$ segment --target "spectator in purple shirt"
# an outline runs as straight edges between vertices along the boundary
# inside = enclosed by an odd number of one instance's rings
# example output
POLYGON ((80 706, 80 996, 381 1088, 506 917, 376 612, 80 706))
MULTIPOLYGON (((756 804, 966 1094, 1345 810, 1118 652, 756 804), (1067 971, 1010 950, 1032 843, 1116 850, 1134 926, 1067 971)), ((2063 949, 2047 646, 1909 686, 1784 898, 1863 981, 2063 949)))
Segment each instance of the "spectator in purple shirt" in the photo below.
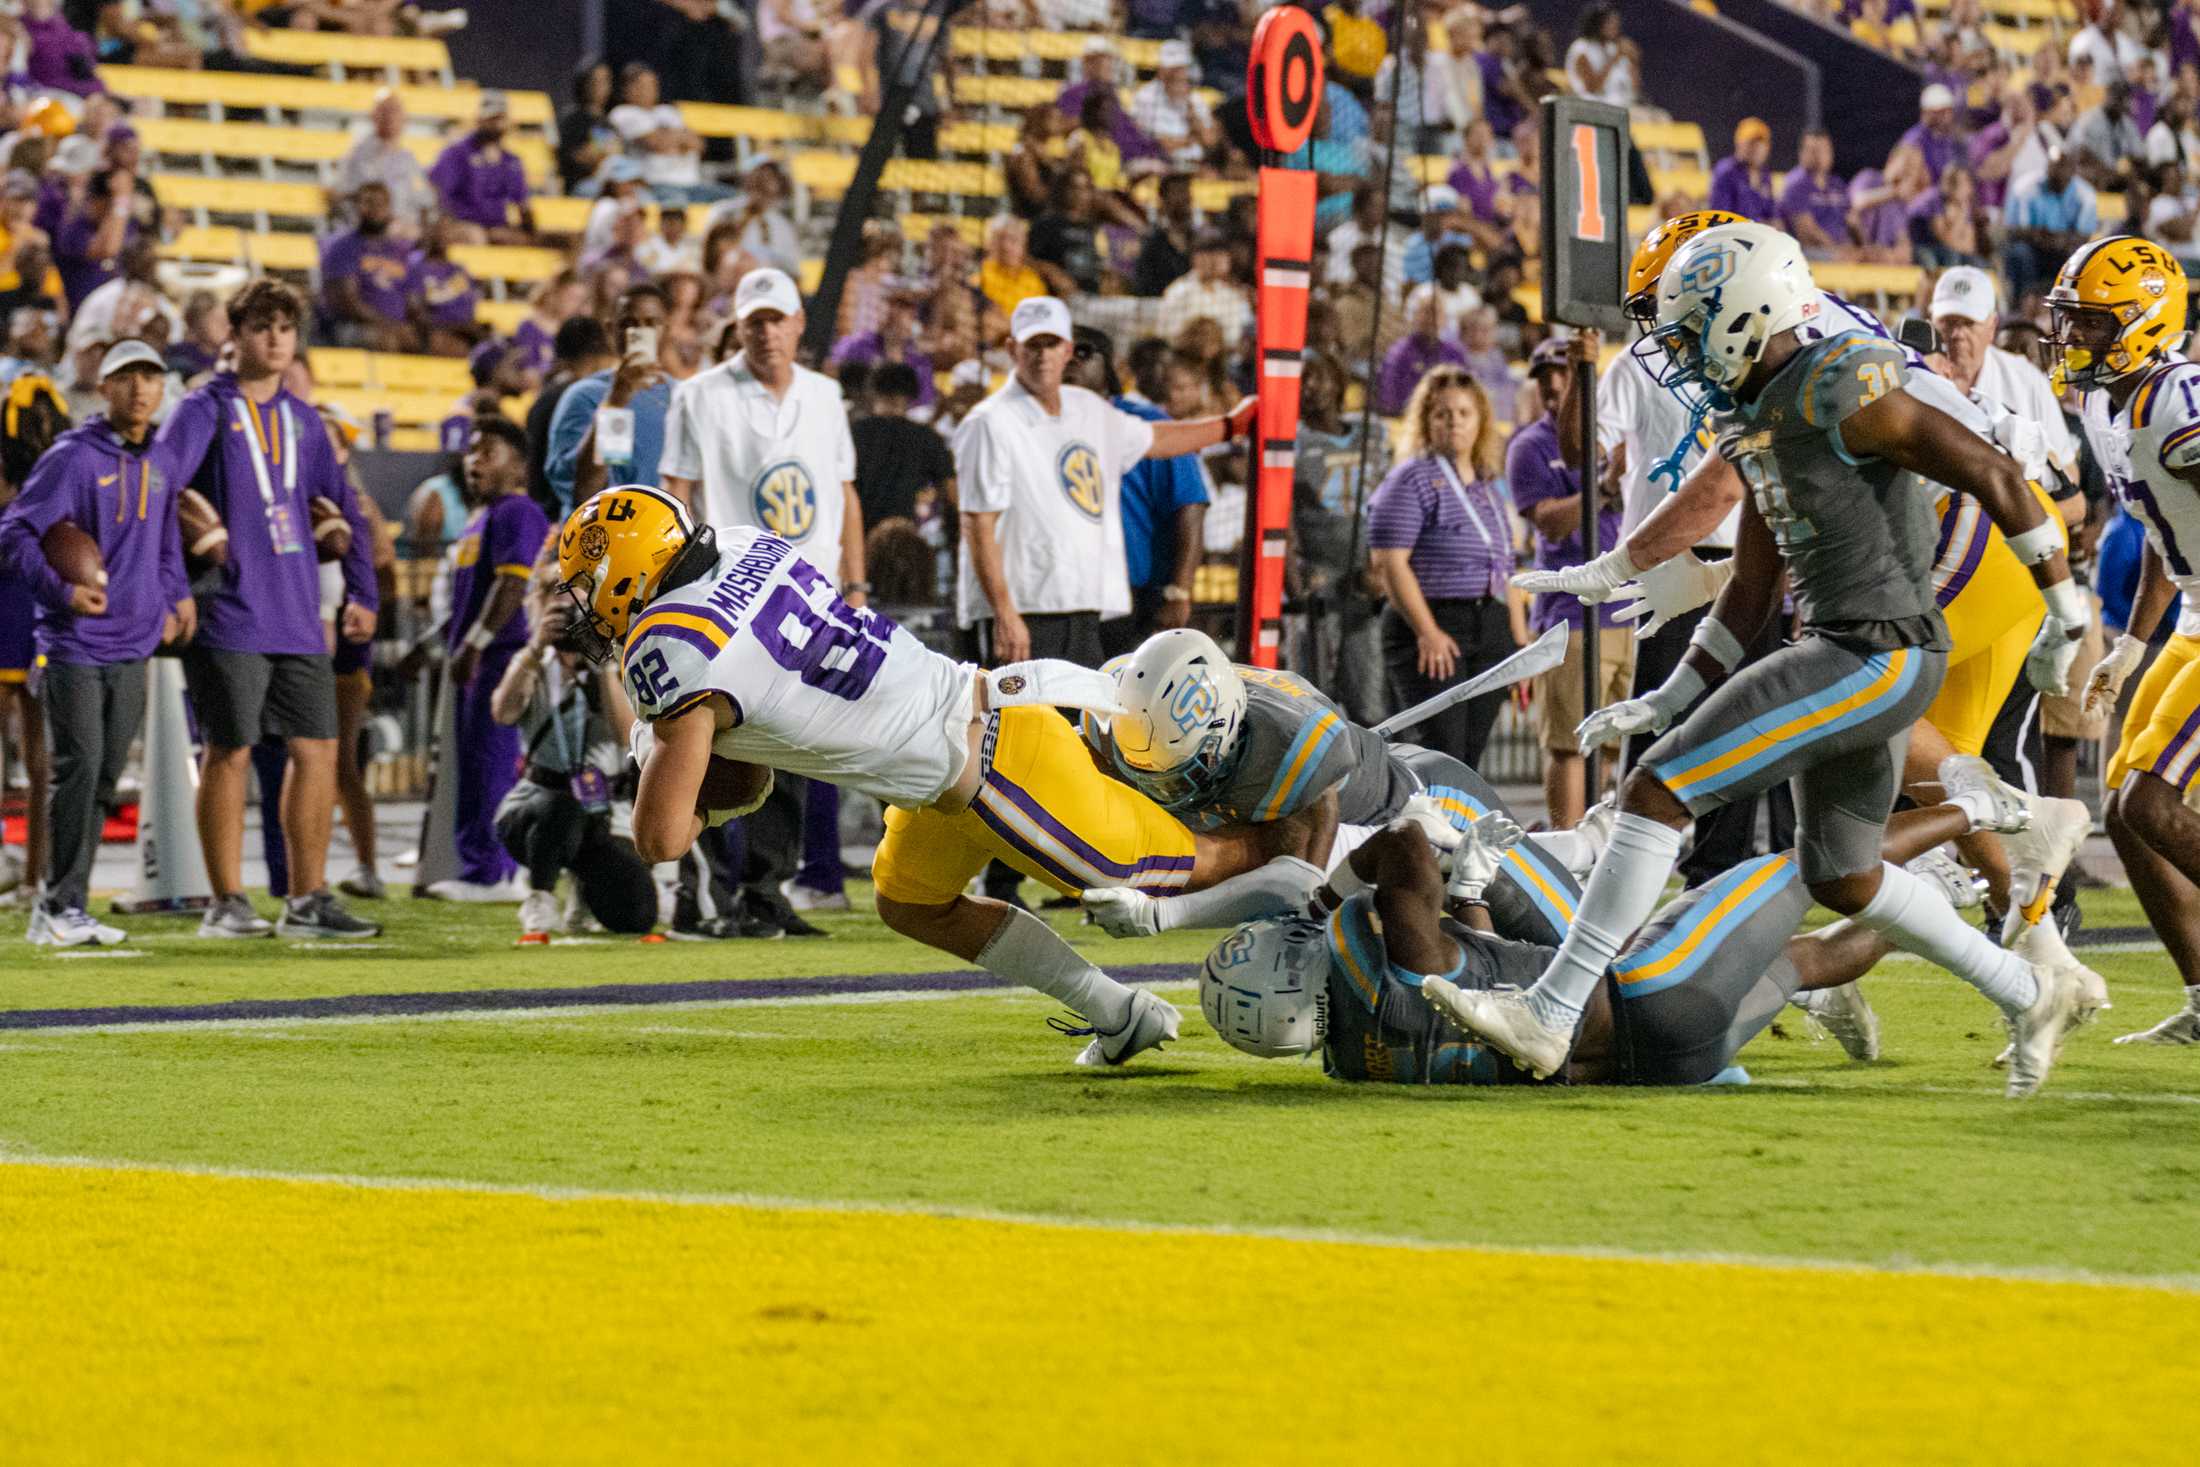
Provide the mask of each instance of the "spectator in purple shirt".
POLYGON ((1821 259, 1842 259, 1852 254, 1848 227, 1849 197, 1847 184, 1833 171, 1834 151, 1831 135, 1823 128, 1806 129, 1800 141, 1798 165, 1783 178, 1779 206, 1779 226, 1802 242, 1809 257, 1821 259))
MULTIPOLYGON (((1512 519, 1498 482, 1502 443, 1487 395, 1463 367, 1445 365, 1424 376, 1405 408, 1400 459, 1369 500, 1368 540, 1373 581, 1388 603, 1380 618, 1384 659, 1394 707, 1415 705, 1510 654, 1516 645, 1507 591, 1512 560, 1512 519)), ((1505 694, 1498 692, 1457 705, 1418 727, 1416 742, 1477 765, 1505 694)))
POLYGON ((58 0, 28 0, 20 23, 29 44, 24 70, 34 87, 87 97, 105 90, 96 75, 96 53, 90 37, 75 29, 59 12, 58 0))
POLYGON ((157 351, 134 339, 109 349, 100 363, 100 391, 108 410, 56 439, 0 521, 0 575, 12 573, 37 601, 36 645, 43 662, 41 693, 54 770, 46 809, 53 842, 44 900, 32 915, 28 936, 33 943, 60 946, 120 942, 125 934, 93 921, 84 910, 104 813, 143 717, 147 657, 164 642, 188 641, 196 627, 196 608, 185 579, 176 516, 177 478, 151 446, 152 419, 162 400, 166 371, 157 351), (67 521, 95 538, 108 574, 104 588, 67 584, 56 574, 40 548, 47 532, 67 521))
POLYGON ((510 110, 504 92, 483 91, 474 129, 444 149, 429 174, 444 211, 466 226, 467 242, 532 243, 532 221, 527 205, 528 187, 522 162, 502 147, 510 110))
POLYGON ((353 229, 325 240, 321 253, 322 307, 338 343, 387 352, 418 351, 421 339, 409 322, 408 289, 413 269, 413 246, 391 232, 395 216, 387 186, 378 181, 363 184, 353 197, 359 224, 353 229))
POLYGON ((54 258, 68 303, 73 310, 97 288, 120 275, 120 254, 137 232, 131 218, 136 178, 127 170, 113 169, 92 176, 80 201, 67 213, 53 237, 54 258))
POLYGON ((461 227, 447 215, 438 215, 430 224, 426 240, 413 259, 406 289, 408 314, 430 353, 440 355, 465 355, 489 332, 478 320, 479 291, 470 273, 449 258, 449 251, 461 227))
POLYGON ((1734 153, 1714 166, 1708 197, 1708 208, 1730 212, 1759 223, 1772 223, 1777 217, 1773 178, 1766 164, 1771 149, 1771 129, 1767 123, 1757 117, 1745 117, 1734 129, 1734 153))
MULTIPOLYGON (((1593 361, 1599 344, 1594 333, 1566 340, 1548 339, 1532 355, 1529 370, 1541 402, 1542 415, 1513 436, 1507 450, 1507 480, 1516 508, 1535 532, 1535 565, 1542 569, 1562 569, 1585 563, 1584 500, 1578 471, 1566 467, 1560 452, 1556 418, 1579 358, 1593 361)), ((1537 634, 1562 623, 1570 628, 1566 661, 1538 679, 1537 719, 1545 753, 1544 790, 1553 828, 1567 829, 1578 823, 1586 809, 1585 766, 1574 731, 1590 710, 1583 702, 1585 646, 1582 603, 1567 593, 1547 593, 1536 596, 1531 623, 1537 634)), ((1614 621, 1615 608, 1609 603, 1599 610, 1600 640, 1596 707, 1630 698, 1633 672, 1633 642, 1624 625, 1614 621)), ((1617 545, 1622 538, 1623 506, 1614 492, 1596 506, 1600 550, 1617 545)))
POLYGON ((1097 33, 1087 40, 1080 62, 1080 80, 1065 87, 1055 106, 1076 125, 1091 128, 1093 120, 1086 111, 1091 96, 1104 93, 1109 98, 1105 120, 1106 131, 1127 161, 1165 158, 1164 150, 1136 124, 1122 105, 1117 76, 1118 60, 1111 40, 1097 33))
POLYGON ((1890 155, 1885 170, 1867 169, 1851 181, 1851 236, 1857 241, 1861 257, 1870 262, 1904 264, 1911 263, 1910 216, 1911 206, 1931 187, 1921 155, 1913 146, 1899 143, 1890 155))
POLYGON ((1442 336, 1442 301, 1433 285, 1418 285, 1408 294, 1403 314, 1407 333, 1394 343, 1383 358, 1378 378, 1377 412, 1390 417, 1404 413, 1425 377, 1435 368, 1445 365, 1465 366, 1465 356, 1456 343, 1442 336))
POLYGON ((175 407, 154 444, 179 480, 204 495, 229 533, 227 560, 199 598, 199 633, 184 657, 184 673, 205 746, 196 805, 200 837, 216 897, 199 930, 210 938, 264 938, 273 930, 244 896, 241 869, 243 819, 252 748, 265 736, 286 740, 289 761, 280 804, 290 883, 279 930, 306 937, 364 937, 380 929, 345 912, 327 890, 325 869, 335 796, 336 697, 323 619, 311 499, 332 500, 351 528, 351 547, 341 560, 345 599, 337 620, 342 639, 363 644, 374 636, 379 598, 372 562, 373 536, 314 409, 282 387, 296 353, 305 304, 288 286, 263 278, 244 287, 228 303, 236 356, 235 373, 218 373, 175 407))
POLYGON ((835 345, 830 358, 832 365, 856 362, 872 365, 899 363, 910 366, 917 373, 918 389, 913 406, 924 407, 936 400, 934 364, 916 343, 920 294, 897 290, 887 294, 879 325, 875 330, 850 334, 835 345))
POLYGON ((1936 83, 1925 88, 1920 95, 1920 120, 1903 134, 1900 144, 1915 148, 1923 161, 1929 182, 1937 182, 1942 169, 1961 155, 1962 143, 1956 124, 1956 97, 1949 87, 1936 83))

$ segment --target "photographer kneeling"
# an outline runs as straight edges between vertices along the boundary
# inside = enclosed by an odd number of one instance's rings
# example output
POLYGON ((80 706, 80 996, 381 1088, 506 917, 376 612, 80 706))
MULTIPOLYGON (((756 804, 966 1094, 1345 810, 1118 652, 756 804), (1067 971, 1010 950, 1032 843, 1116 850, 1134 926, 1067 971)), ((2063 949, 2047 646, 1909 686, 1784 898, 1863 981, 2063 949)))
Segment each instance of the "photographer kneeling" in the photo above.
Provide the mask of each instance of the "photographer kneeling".
POLYGON ((610 781, 622 765, 632 712, 611 669, 591 667, 568 648, 571 609, 544 594, 539 580, 529 591, 530 642, 509 665, 492 696, 490 714, 498 723, 519 727, 525 752, 522 776, 500 803, 495 816, 495 833, 523 870, 530 891, 519 910, 523 941, 544 938, 560 921, 553 890, 560 873, 572 871, 585 908, 607 930, 618 933, 648 933, 657 916, 657 894, 650 872, 628 841, 612 833, 610 781))

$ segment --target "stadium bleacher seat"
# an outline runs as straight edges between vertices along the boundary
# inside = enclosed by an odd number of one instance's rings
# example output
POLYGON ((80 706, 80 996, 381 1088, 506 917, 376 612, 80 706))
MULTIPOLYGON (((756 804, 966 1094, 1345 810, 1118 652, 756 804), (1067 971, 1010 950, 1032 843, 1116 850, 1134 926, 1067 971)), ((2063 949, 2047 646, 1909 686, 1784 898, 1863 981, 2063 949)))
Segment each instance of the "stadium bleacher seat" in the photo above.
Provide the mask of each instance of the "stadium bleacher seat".
POLYGON ((243 232, 233 227, 219 226, 187 226, 178 230, 175 236, 161 247, 160 254, 163 259, 207 263, 235 263, 243 258, 243 232))
POLYGON ((1632 142, 1637 151, 1644 155, 1645 164, 1652 169, 1690 167, 1708 174, 1711 164, 1702 127, 1692 122, 1636 120, 1631 125, 1632 142))
POLYGON ((265 272, 310 275, 317 271, 319 262, 319 242, 314 236, 298 233, 269 232, 246 235, 246 258, 256 268, 265 272))
MULTIPOLYGON (((545 236, 576 237, 584 232, 588 216, 597 201, 591 198, 551 195, 538 195, 529 201, 537 232, 545 236)), ((697 204, 687 206, 688 229, 699 239, 712 206, 697 204)), ((659 211, 658 205, 649 205, 645 211, 654 232, 659 211)))
POLYGON ((386 81, 397 82, 409 76, 426 76, 448 87, 455 82, 447 45, 439 38, 379 37, 338 32, 253 27, 245 30, 245 54, 257 60, 324 68, 334 79, 342 80, 355 71, 379 72, 386 81))
POLYGON ((479 245, 452 247, 451 259, 469 272, 477 282, 501 296, 507 294, 509 286, 531 287, 557 273, 566 263, 562 251, 535 246, 479 245))
MULTIPOLYGON (((310 171, 325 179, 354 145, 354 134, 347 129, 282 126, 263 123, 144 116, 133 121, 146 152, 160 159, 195 159, 199 172, 220 172, 218 160, 259 164, 263 175, 274 176, 281 167, 310 171)), ((509 150, 522 161, 532 187, 542 188, 553 173, 554 151, 541 136, 518 133, 508 139, 509 150)), ((424 168, 431 165, 446 145, 446 138, 409 132, 403 143, 424 168)))
POLYGON ((368 385, 368 368, 370 353, 359 349, 324 347, 315 347, 309 351, 309 364, 317 386, 324 388, 335 387, 340 388, 363 387, 368 385))
POLYGON ((151 182, 163 206, 193 214, 196 223, 211 223, 216 217, 251 220, 254 228, 265 232, 280 222, 286 226, 312 228, 328 216, 327 192, 318 185, 250 178, 163 173, 152 176, 151 182))
MULTIPOLYGON (((268 114, 323 114, 358 118, 370 111, 380 83, 213 71, 197 71, 135 66, 101 66, 97 72, 104 86, 142 106, 199 108, 221 118, 233 112, 268 114)), ((398 89, 407 111, 412 117, 470 124, 477 116, 482 88, 471 86, 407 86, 398 89)), ((543 130, 555 125, 549 97, 540 91, 507 91, 513 128, 543 130)))
POLYGON ((869 136, 873 120, 867 117, 818 117, 778 111, 766 108, 690 102, 677 104, 688 128, 704 138, 724 138, 749 143, 832 143, 860 146, 869 136))
POLYGON ((1921 291, 1923 272, 1916 265, 1821 262, 1811 267, 1820 288, 1873 305, 1883 313, 1915 301, 1921 291))
POLYGON ((483 300, 478 305, 477 318, 501 336, 511 336, 530 312, 530 304, 524 300, 483 300))

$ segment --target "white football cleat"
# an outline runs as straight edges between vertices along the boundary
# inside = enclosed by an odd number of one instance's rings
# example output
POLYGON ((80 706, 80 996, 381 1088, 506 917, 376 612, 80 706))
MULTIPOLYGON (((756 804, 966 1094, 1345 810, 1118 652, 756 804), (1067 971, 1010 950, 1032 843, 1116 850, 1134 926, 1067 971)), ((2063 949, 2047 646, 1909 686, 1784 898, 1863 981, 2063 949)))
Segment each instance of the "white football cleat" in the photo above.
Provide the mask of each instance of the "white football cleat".
POLYGON ((1526 991, 1510 987, 1487 990, 1463 990, 1444 978, 1434 977, 1423 979, 1422 994, 1439 1013, 1473 1035, 1482 1038, 1541 1081, 1563 1066, 1573 1046, 1574 1033, 1549 1029, 1529 1004, 1526 991))
POLYGON ((2148 1029, 2118 1037, 2113 1043, 2120 1044, 2175 1045, 2179 1046, 2200 1044, 2200 1009, 2189 1006, 2148 1029))
POLYGON ((546 939, 551 932, 560 929, 562 916, 555 893, 548 891, 530 891, 521 902, 518 915, 523 938, 546 939))
POLYGON ((1156 1049, 1178 1037, 1181 1020, 1179 1010, 1144 989, 1133 989, 1131 997, 1131 1011, 1123 1027, 1111 1033, 1102 1033, 1095 1029, 1068 1032, 1089 1032, 1095 1035, 1074 1062, 1083 1067, 1119 1066, 1146 1049, 1156 1049))
POLYGON ((1984 901, 1985 883, 1969 869, 1937 847, 1908 862, 1905 868, 1909 873, 1935 886, 1956 910, 1963 911, 1979 906, 1984 901))
POLYGON ((2038 1093, 2058 1055, 2063 1037, 2075 1026, 2080 999, 2080 985, 2073 967, 2034 963, 2031 967, 2038 984, 2038 995, 2031 1007, 2007 1020, 2012 1034, 2005 1093, 2010 1098, 2024 1098, 2038 1093))
POLYGON ((2077 988, 2077 1011, 2070 1027, 2074 1029, 2092 1021, 2102 1010, 2112 1007, 2104 978, 2077 959, 2052 921, 2041 921, 2027 928, 2011 945, 2009 951, 2037 967, 2052 966, 2070 973, 2077 988))
POLYGON ((1811 1025, 1836 1040, 1850 1059, 1859 1062, 1876 1061, 1880 1055, 1880 1023, 1857 981, 1852 981, 1835 987, 1796 995, 1793 1001, 1806 1015, 1811 1025))
POLYGON ((2002 782, 1986 760, 1974 755, 1955 754, 1939 763, 1937 775, 1947 801, 1953 803, 1968 796, 1974 829, 2009 834, 2024 830, 2033 815, 2024 795, 2002 782))
POLYGON ((2003 920, 2003 944, 2013 946, 2021 929, 2040 923, 2052 905, 2058 883, 2093 828, 2091 812, 2080 800, 2053 799, 2027 794, 2023 797, 2033 813, 2031 821, 2023 830, 2003 837, 2012 866, 2010 909, 2003 920))

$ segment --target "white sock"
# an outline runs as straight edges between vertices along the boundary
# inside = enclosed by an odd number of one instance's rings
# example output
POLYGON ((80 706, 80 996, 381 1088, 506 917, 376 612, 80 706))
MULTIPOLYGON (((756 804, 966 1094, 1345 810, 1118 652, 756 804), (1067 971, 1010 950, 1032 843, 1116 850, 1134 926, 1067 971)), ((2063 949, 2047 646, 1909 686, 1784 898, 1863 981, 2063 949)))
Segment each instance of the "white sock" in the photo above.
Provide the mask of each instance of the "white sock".
POLYGON ((1579 881, 1592 871, 1599 856, 1598 843, 1576 830, 1533 832, 1525 837, 1536 844, 1579 881))
POLYGON ((1528 1002, 1544 1024, 1557 1031, 1577 1027, 1584 1007, 1612 960, 1653 911, 1680 853, 1682 834, 1661 823, 1624 812, 1616 816, 1609 845, 1595 867, 1558 954, 1528 994, 1528 1002))
POLYGON ((1878 932, 1899 949, 1926 958, 1968 982, 2011 1016, 2021 1012, 2038 1000, 2038 984, 2028 962, 1988 941, 1979 930, 1967 924, 1936 888, 1896 865, 1885 863, 1879 892, 1855 918, 1859 925, 1878 932))
POLYGON ((1325 879, 1321 870, 1303 860, 1285 855, 1200 891, 1164 897, 1156 902, 1155 915, 1160 931, 1234 927, 1242 923, 1289 913, 1302 913, 1325 879))
POLYGON ((976 957, 978 965, 996 975, 1037 989, 1086 1019, 1104 1032, 1119 1030, 1129 1017, 1132 991, 1100 970, 1071 948, 1049 925, 1028 911, 1010 907, 1006 920, 976 957))

